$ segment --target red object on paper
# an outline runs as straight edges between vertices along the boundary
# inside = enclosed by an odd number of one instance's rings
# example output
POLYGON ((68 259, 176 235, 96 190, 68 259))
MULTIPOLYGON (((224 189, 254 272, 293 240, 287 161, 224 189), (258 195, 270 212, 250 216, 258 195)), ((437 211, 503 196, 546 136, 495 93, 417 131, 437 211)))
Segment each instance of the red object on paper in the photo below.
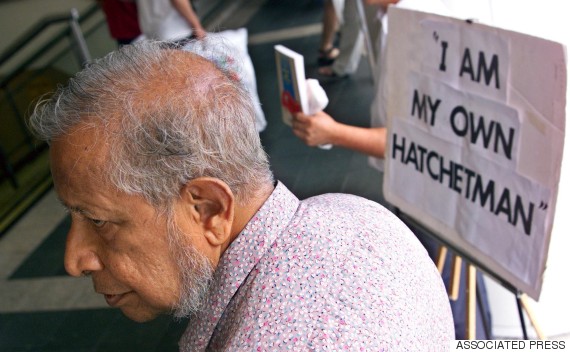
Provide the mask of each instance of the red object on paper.
POLYGON ((284 91, 281 96, 281 102, 284 107, 292 114, 294 114, 301 111, 301 107, 300 105, 294 98, 290 93, 291 92, 284 91))

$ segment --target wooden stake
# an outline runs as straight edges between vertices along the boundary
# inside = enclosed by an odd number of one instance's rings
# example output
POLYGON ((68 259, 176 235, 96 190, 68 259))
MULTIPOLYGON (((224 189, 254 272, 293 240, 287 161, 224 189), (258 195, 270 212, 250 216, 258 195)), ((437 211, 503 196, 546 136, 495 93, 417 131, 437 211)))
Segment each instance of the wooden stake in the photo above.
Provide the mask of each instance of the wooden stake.
POLYGON ((544 340, 546 339, 544 334, 542 330, 539 326, 537 322, 536 318, 532 310, 529 305, 527 296, 525 294, 521 294, 520 299, 521 304, 523 308, 526 312, 531 323, 536 332, 537 336, 540 340, 544 340))
POLYGON ((438 270, 441 276, 443 273, 443 271, 447 254, 447 247, 443 246, 440 246, 437 257, 436 264, 438 270))
POLYGON ((452 264, 450 283, 448 291, 449 298, 454 301, 458 299, 461 276, 461 272, 462 258, 456 255, 453 255, 452 264))

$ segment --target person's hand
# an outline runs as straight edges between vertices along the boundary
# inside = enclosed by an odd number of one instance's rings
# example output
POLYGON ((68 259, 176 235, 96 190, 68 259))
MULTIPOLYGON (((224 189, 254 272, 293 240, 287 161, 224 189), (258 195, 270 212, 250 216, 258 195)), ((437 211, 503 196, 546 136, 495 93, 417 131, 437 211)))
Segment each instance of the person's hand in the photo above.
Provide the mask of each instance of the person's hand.
POLYGON ((293 116, 293 121, 292 125, 293 129, 293 133, 305 143, 310 146, 315 146, 333 143, 333 139, 335 128, 337 122, 329 115, 323 111, 319 111, 314 115, 307 115, 301 112, 297 113, 293 116))
POLYGON ((196 39, 201 40, 205 38, 207 33, 204 29, 204 28, 200 26, 201 27, 193 28, 193 35, 196 39))

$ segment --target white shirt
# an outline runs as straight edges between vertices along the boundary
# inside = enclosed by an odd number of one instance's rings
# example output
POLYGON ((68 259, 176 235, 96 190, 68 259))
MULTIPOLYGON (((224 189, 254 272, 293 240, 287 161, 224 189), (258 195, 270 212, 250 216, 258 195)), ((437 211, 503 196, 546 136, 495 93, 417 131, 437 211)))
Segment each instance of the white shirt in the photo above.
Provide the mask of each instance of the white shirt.
POLYGON ((170 0, 137 0, 137 7, 140 27, 142 32, 148 39, 165 40, 175 40, 182 39, 191 35, 192 29, 188 22, 180 14, 172 4, 170 0))

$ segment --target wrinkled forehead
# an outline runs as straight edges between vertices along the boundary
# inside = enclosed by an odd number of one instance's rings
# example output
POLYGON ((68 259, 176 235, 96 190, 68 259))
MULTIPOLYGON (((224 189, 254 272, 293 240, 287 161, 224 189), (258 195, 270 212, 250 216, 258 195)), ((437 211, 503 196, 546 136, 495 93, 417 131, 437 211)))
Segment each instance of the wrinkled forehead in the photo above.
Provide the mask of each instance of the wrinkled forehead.
POLYGON ((100 180, 104 179, 106 161, 109 156, 110 146, 101 129, 95 125, 83 123, 74 127, 65 134, 53 140, 50 145, 50 165, 55 182, 63 183, 67 184, 78 178, 89 176, 100 180))
POLYGON ((136 195, 130 195, 119 189, 111 182, 108 173, 108 160, 113 152, 113 147, 106 144, 106 139, 102 137, 99 129, 91 127, 78 127, 62 137, 55 140, 50 147, 50 165, 56 193, 61 203, 71 211, 92 214, 119 214, 126 215, 139 205, 151 206, 143 197, 136 195))

